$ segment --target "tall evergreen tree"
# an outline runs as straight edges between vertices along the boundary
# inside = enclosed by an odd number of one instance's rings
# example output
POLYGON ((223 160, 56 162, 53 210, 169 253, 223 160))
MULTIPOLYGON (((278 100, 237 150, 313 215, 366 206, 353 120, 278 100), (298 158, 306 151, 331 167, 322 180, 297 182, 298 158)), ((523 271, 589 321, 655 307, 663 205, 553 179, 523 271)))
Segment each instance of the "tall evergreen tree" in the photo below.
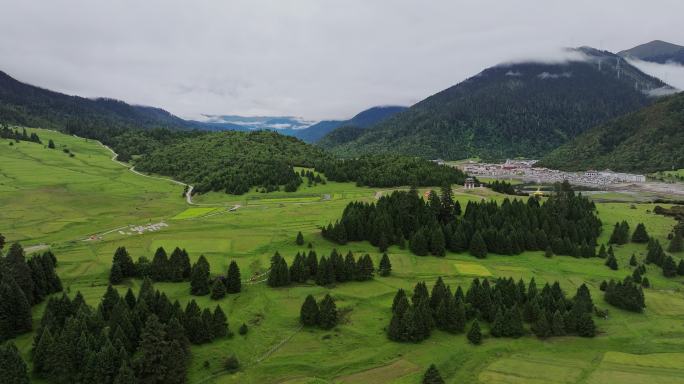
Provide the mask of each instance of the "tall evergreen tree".
POLYGON ((229 326, 227 317, 221 307, 217 305, 214 310, 214 312, 211 317, 210 327, 211 329, 211 333, 215 339, 216 338, 223 337, 229 334, 229 326))
POLYGON ((481 344, 482 340, 482 336, 479 324, 477 320, 475 320, 472 325, 467 335, 469 342, 475 345, 477 345, 481 344))
POLYGON ((479 231, 476 231, 471 240, 470 244, 470 248, 469 250, 470 254, 478 258, 485 258, 487 255, 487 250, 488 252, 487 246, 479 231))
POLYGON ((0 346, 0 376, 3 384, 29 384, 29 379, 26 365, 21 357, 15 345, 10 342, 0 346))
POLYGON ((434 364, 431 364, 427 371, 425 373, 422 382, 424 384, 444 384, 445 382, 442 378, 438 370, 434 364))
POLYGON ((205 257, 201 255, 198 260, 193 266, 192 268, 190 286, 191 284, 191 295, 201 296, 206 295, 210 292, 210 284, 209 280, 210 272, 210 267, 205 257))
POLYGON ((159 247, 156 251, 154 256, 150 267, 151 275, 152 279, 156 281, 166 281, 170 280, 169 271, 169 262, 167 254, 163 247, 159 247))
POLYGON ((218 278, 216 279, 215 279, 211 286, 211 293, 210 298, 213 300, 218 300, 224 298, 226 294, 226 287, 222 279, 218 278))
POLYGON ((671 256, 667 256, 664 260, 662 267, 663 275, 666 277, 674 277, 677 275, 678 269, 673 258, 671 256))
POLYGON ((312 295, 308 295, 305 300, 301 308, 300 313, 300 322, 305 326, 313 326, 318 324, 319 314, 319 308, 317 303, 312 295))
POLYGON ((296 245, 302 246, 304 244, 304 240, 302 232, 301 231, 297 233, 296 240, 296 245))
POLYGON ((635 231, 633 232, 631 240, 636 243, 646 243, 648 242, 650 237, 649 236, 643 223, 639 223, 635 229, 635 231))
POLYGON ((0 342, 14 337, 23 333, 28 332, 32 329, 31 306, 23 291, 11 275, 5 273, 0 275, 0 342))
POLYGON ((323 329, 331 329, 337 324, 338 320, 338 314, 336 305, 334 301, 330 295, 326 293, 326 295, 319 305, 319 318, 318 325, 323 329))
POLYGON ((668 247, 668 252, 673 252, 671 253, 680 252, 684 250, 684 233, 683 235, 684 230, 677 230, 674 235, 668 247))
POLYGON ((23 292, 30 306, 36 303, 33 296, 34 288, 34 283, 31 275, 31 271, 26 261, 24 251, 19 243, 13 243, 10 247, 7 254, 4 259, 4 263, 9 273, 19 287, 23 292))
POLYGON ((239 293, 241 290, 241 276, 239 268, 236 262, 233 260, 230 264, 228 269, 226 278, 225 283, 226 289, 228 293, 239 293))
POLYGON ((382 257, 379 264, 379 275, 385 277, 385 276, 389 276, 391 272, 392 266, 388 256, 387 253, 383 253, 382 257))

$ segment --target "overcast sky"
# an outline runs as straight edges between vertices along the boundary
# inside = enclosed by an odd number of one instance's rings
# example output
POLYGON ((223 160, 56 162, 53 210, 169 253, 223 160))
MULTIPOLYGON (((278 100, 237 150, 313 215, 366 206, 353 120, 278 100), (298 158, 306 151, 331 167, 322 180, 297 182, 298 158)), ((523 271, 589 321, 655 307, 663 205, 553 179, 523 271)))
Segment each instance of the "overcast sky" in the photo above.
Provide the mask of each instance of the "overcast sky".
MULTIPOLYGON (((36 1, 0 0, 0 69, 22 81, 70 94, 119 98, 131 103, 159 106, 186 118, 202 114, 291 115, 311 119, 346 118, 370 106, 391 104, 409 105, 500 62, 551 55, 562 47, 588 45, 616 52, 657 38, 684 45, 684 0, 608 0, 538 1, 474 0, 470 1, 328 0, 214 0, 177 1, 169 0, 58 0, 36 1)), ((674 80, 678 74, 682 67, 665 72, 674 80)))

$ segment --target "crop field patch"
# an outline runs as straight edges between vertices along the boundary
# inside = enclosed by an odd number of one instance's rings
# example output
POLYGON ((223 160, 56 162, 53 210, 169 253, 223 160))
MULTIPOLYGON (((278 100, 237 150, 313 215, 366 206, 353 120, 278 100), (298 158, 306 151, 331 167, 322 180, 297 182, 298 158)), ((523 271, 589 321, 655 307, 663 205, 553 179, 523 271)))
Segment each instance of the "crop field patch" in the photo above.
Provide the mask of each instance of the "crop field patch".
POLYGON ((484 266, 478 263, 466 262, 458 261, 460 262, 453 263, 459 273, 464 275, 481 276, 492 276, 492 273, 484 266))
POLYGON ((179 213, 171 218, 174 220, 180 220, 194 218, 204 216, 223 208, 205 207, 191 207, 179 213))
POLYGON ((420 367, 413 363, 404 359, 400 359, 390 364, 370 369, 349 375, 339 377, 334 380, 334 383, 347 384, 357 383, 376 384, 382 384, 391 382, 391 380, 399 378, 420 370, 420 367))
POLYGON ((675 384, 684 383, 684 366, 681 365, 684 360, 684 353, 662 353, 638 355, 611 351, 606 353, 598 369, 594 371, 587 382, 593 384, 623 383, 628 384, 646 383, 653 384, 675 384))
POLYGON ((495 384, 541 384, 545 383, 554 384, 566 384, 575 383, 581 376, 587 364, 581 361, 560 359, 544 358, 537 359, 526 357, 518 358, 505 358, 497 360, 488 366, 479 376, 480 383, 495 384))

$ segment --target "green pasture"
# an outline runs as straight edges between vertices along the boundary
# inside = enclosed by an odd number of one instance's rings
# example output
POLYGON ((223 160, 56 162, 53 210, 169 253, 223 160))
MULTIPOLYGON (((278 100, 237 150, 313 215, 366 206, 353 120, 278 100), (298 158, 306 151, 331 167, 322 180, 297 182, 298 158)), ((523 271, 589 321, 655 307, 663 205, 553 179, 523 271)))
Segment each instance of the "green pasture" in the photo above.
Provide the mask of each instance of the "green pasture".
MULTIPOLYGON (((606 304, 597 286, 605 279, 621 279, 632 272, 627 261, 633 253, 643 260, 645 244, 629 244, 614 248, 619 262, 618 272, 605 267, 601 259, 545 258, 542 252, 527 252, 518 256, 490 255, 481 261, 466 254, 447 254, 445 258, 415 256, 394 246, 388 251, 393 267, 392 275, 367 282, 349 282, 328 289, 307 283, 273 290, 264 284, 244 284, 243 292, 215 302, 207 296, 195 298, 201 307, 221 305, 236 336, 193 348, 188 383, 277 383, 300 384, 361 383, 419 383, 425 368, 435 362, 448 383, 587 383, 684 383, 684 295, 681 277, 666 280, 655 266, 649 266, 646 274, 654 288, 646 290, 647 309, 642 315, 622 311, 606 304), (600 334, 594 339, 564 337, 539 340, 530 335, 517 339, 486 338, 478 348, 467 343, 465 335, 453 335, 437 331, 421 344, 399 344, 388 341, 383 330, 391 318, 390 307, 397 288, 412 289, 417 282, 425 280, 430 288, 440 275, 454 289, 460 284, 465 290, 474 276, 535 278, 538 284, 556 281, 571 295, 580 284, 587 283, 595 303, 610 314, 607 320, 595 318, 600 334), (333 295, 343 315, 341 325, 330 331, 300 329, 298 322, 300 306, 307 294, 321 298, 327 293, 333 295), (221 371, 221 359, 236 353, 243 367, 232 375, 221 371), (250 327, 245 337, 235 332, 243 322, 250 327)), ((238 262, 244 279, 267 270, 271 255, 277 250, 290 262, 298 251, 307 251, 309 243, 321 256, 336 248, 343 253, 351 250, 358 256, 369 253, 377 265, 381 254, 367 242, 338 246, 321 238, 319 227, 339 217, 346 204, 355 200, 371 201, 388 190, 357 187, 352 183, 330 183, 309 187, 304 183, 296 193, 275 192, 266 194, 254 191, 238 197, 215 193, 195 197, 194 202, 217 206, 187 206, 179 185, 136 175, 110 160, 111 154, 95 142, 38 129, 42 141, 52 138, 59 148, 53 151, 33 143, 14 143, 0 139, 0 231, 11 241, 21 241, 25 246, 47 243, 59 258, 58 272, 69 295, 81 291, 89 303, 95 306, 106 288, 111 258, 116 247, 125 245, 134 258, 152 255, 158 246, 187 248, 193 261, 203 254, 209 259, 212 274, 223 274, 231 260, 238 262), (169 225, 158 230, 132 234, 116 228, 162 222, 169 225), (293 242, 298 231, 303 233, 306 245, 299 247, 293 242), (76 154, 72 159, 60 149, 65 145, 76 154), (238 203, 242 207, 230 212, 222 212, 238 203), (84 242, 91 234, 101 236, 84 242)), ((600 241, 607 241, 615 221, 627 220, 632 229, 642 221, 650 234, 665 242, 674 220, 653 214, 654 204, 596 203, 605 227, 600 241)), ((188 283, 160 283, 155 286, 185 305, 191 298, 188 283)), ((457 188, 455 195, 464 207, 469 199, 504 199, 502 195, 486 190, 465 191, 457 188)), ((27 360, 33 336, 29 333, 15 340, 27 360)), ((130 280, 117 287, 123 292, 129 287, 137 290, 141 281, 130 280)), ((34 324, 40 320, 44 304, 34 307, 34 324)))

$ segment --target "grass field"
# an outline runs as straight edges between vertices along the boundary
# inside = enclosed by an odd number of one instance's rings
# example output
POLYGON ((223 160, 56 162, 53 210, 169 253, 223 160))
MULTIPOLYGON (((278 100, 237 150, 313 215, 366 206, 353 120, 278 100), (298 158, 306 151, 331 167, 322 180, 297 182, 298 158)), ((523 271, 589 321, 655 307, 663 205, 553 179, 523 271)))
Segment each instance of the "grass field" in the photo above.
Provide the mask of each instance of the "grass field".
MULTIPOLYGON (((244 322, 251 328, 248 334, 193 347, 188 383, 261 383, 316 384, 343 383, 418 383, 428 365, 434 362, 449 383, 684 383, 682 360, 684 348, 684 278, 664 279, 655 267, 649 266, 647 274, 654 288, 647 290, 645 314, 628 313, 606 305, 597 287, 603 279, 622 278, 629 273, 628 260, 632 252, 643 260, 645 245, 629 244, 615 248, 620 270, 612 272, 598 259, 544 258, 541 252, 527 252, 516 257, 492 255, 482 261, 465 254, 449 254, 443 258, 414 256, 393 246, 388 252, 394 268, 391 276, 370 281, 345 283, 330 289, 307 284, 274 290, 262 284, 246 285, 243 292, 219 301, 234 331, 244 322), (540 283, 558 280, 569 294, 586 281, 598 306, 609 310, 609 320, 595 319, 600 333, 595 339, 568 337, 541 340, 528 336, 516 340, 486 338, 480 347, 469 346, 464 335, 452 335, 437 331, 422 344, 398 344, 387 341, 383 329, 389 322, 391 301, 398 288, 411 289, 418 281, 426 281, 430 288, 439 275, 453 288, 460 283, 465 289, 474 276, 534 278, 540 283), (300 330, 298 320, 300 306, 307 293, 319 298, 329 291, 346 314, 341 324, 332 331, 300 330), (221 359, 235 352, 243 368, 233 375, 221 371, 221 359)), ((11 241, 20 241, 26 246, 48 243, 59 259, 58 272, 68 293, 82 292, 89 303, 95 306, 105 290, 112 255, 117 246, 125 245, 134 258, 143 255, 150 257, 158 246, 187 248, 193 261, 202 253, 208 258, 213 273, 223 273, 232 259, 238 262, 244 278, 267 269, 271 255, 277 250, 289 261, 304 247, 295 246, 294 237, 300 230, 320 255, 330 252, 335 245, 321 238, 318 227, 338 218, 347 203, 354 200, 371 201, 386 191, 358 187, 351 183, 331 183, 309 187, 303 185, 297 193, 278 192, 265 194, 254 191, 239 197, 213 193, 197 197, 195 202, 217 204, 211 207, 189 207, 182 197, 182 187, 169 182, 138 176, 110 160, 110 153, 95 142, 37 129, 43 142, 52 137, 59 149, 51 151, 38 144, 21 142, 12 146, 0 139, 0 231, 11 241), (165 221, 169 227, 133 235, 121 234, 116 228, 165 221), (236 211, 213 214, 235 204, 242 205, 236 211), (65 145, 76 154, 72 159, 60 149, 65 145), (98 240, 82 241, 93 234, 102 234, 98 240)), ((664 242, 675 221, 652 213, 654 204, 597 203, 605 227, 600 241, 606 241, 616 220, 627 220, 632 228, 644 221, 650 234, 664 242)), ((188 283, 160 283, 155 286, 184 303, 190 299, 188 283)), ((487 190, 455 191, 462 206, 471 199, 504 197, 487 190)), ((342 252, 370 253, 376 263, 381 255, 365 241, 338 247, 342 252)), ((33 335, 29 333, 15 340, 27 359, 33 335)), ((206 296, 197 298, 200 307, 217 305, 206 296)), ((140 282, 132 279, 117 288, 139 287, 140 282)), ((34 307, 34 321, 39 321, 44 304, 34 307)))

